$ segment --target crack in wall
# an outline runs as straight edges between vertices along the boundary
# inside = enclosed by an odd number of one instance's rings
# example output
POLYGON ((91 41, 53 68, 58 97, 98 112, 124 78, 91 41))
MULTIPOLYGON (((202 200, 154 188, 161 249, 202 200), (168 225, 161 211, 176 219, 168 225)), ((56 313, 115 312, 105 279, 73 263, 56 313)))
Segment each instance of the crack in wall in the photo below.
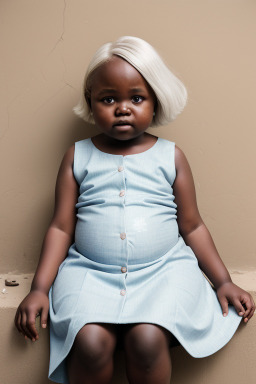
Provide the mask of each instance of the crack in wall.
POLYGON ((65 17, 66 9, 67 5, 66 0, 63 0, 64 5, 62 15, 62 31, 61 35, 58 39, 54 46, 51 50, 48 55, 49 57, 52 54, 59 44, 60 43, 64 40, 63 37, 65 33, 65 17))
POLYGON ((34 110, 32 114, 34 115, 34 114, 40 110, 45 106, 61 92, 67 87, 69 87, 74 88, 71 85, 65 82, 64 81, 65 85, 64 85, 53 94, 45 100, 34 110))
POLYGON ((74 90, 76 90, 71 84, 66 81, 65 76, 67 71, 65 62, 63 57, 61 54, 61 59, 63 64, 64 70, 62 76, 62 82, 66 85, 74 90))

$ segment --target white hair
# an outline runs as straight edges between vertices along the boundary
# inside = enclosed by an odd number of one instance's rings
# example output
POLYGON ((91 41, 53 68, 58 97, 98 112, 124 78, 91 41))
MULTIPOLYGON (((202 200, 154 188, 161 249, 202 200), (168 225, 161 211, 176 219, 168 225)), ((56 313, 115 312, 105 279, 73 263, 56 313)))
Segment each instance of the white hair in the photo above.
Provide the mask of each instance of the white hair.
POLYGON ((137 37, 123 36, 114 42, 105 44, 98 49, 92 59, 85 75, 82 94, 79 102, 73 110, 75 114, 90 123, 94 123, 94 121, 88 101, 90 98, 92 82, 92 75, 97 68, 110 60, 114 56, 118 56, 124 59, 136 69, 140 73, 150 86, 155 94, 157 100, 155 114, 152 121, 151 126, 164 125, 174 120, 177 116, 185 107, 187 99, 187 92, 185 87, 181 81, 169 70, 159 55, 153 47, 145 41, 137 37))

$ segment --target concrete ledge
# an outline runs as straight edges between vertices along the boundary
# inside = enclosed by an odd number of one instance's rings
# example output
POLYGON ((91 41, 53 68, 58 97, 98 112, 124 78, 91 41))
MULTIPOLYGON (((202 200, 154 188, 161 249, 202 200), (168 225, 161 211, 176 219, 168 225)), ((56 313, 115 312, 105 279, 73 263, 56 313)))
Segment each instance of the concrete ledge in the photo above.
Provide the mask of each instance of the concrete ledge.
MULTIPOLYGON (((52 382, 47 379, 49 352, 49 337, 48 330, 39 329, 40 340, 35 343, 24 340, 15 329, 13 321, 16 309, 20 302, 29 291, 32 275, 1 275, 0 280, 0 335, 1 339, 0 348, 0 384, 48 384, 52 382), (4 283, 5 279, 13 279, 21 284, 17 287, 5 287, 4 283), (2 293, 3 288, 7 290, 2 293)), ((195 359, 186 353, 182 347, 175 347, 171 351, 173 366, 172 384, 211 384, 215 383, 224 384, 230 383, 234 384, 251 383, 255 381, 256 332, 256 316, 246 325, 242 324, 231 341, 219 352, 209 357, 201 359, 195 359)), ((256 271, 232 271, 232 278, 234 282, 250 292, 256 300, 256 271)), ((120 350, 115 357, 115 375, 112 384, 128 384, 125 374, 124 356, 120 350)))

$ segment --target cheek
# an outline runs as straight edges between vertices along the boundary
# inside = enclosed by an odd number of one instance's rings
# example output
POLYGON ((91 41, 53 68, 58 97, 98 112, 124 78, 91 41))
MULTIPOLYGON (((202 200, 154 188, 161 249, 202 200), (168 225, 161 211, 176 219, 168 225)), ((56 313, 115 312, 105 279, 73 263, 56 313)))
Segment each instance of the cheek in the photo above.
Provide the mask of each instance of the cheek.
POLYGON ((93 111, 94 118, 95 122, 101 125, 107 125, 111 120, 112 122, 112 113, 109 107, 108 109, 105 108, 97 108, 97 109, 93 111))
POLYGON ((149 107, 143 110, 140 114, 140 119, 151 122, 153 118, 153 114, 154 110, 150 105, 149 107))

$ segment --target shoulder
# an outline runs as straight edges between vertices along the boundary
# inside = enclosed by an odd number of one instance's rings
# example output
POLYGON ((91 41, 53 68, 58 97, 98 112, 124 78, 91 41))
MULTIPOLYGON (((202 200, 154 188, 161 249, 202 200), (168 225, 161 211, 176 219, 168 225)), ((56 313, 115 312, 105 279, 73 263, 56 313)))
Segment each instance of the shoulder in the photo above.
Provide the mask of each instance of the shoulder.
POLYGON ((175 160, 177 160, 179 162, 183 160, 185 159, 183 158, 186 158, 184 153, 181 149, 181 148, 176 145, 175 146, 175 160))
POLYGON ((74 178, 73 171, 74 155, 75 145, 72 145, 66 152, 63 157, 59 170, 57 178, 56 190, 59 195, 61 194, 63 190, 71 191, 72 189, 75 193, 77 186, 74 178))
POLYGON ((177 146, 175 148, 175 163, 176 177, 174 187, 176 191, 180 192, 181 189, 185 189, 190 190, 192 189, 194 184, 192 172, 188 161, 183 151, 177 146))
POLYGON ((185 168, 190 168, 189 165, 188 161, 183 151, 176 145, 175 146, 175 162, 176 172, 178 172, 185 168))
POLYGON ((158 148, 163 154, 166 150, 166 153, 171 153, 173 158, 174 155, 175 149, 175 142, 173 142, 169 140, 162 138, 158 137, 158 148))
POLYGON ((74 159, 75 148, 75 144, 74 143, 71 147, 70 146, 66 152, 65 152, 62 162, 63 165, 73 165, 74 159))
POLYGON ((182 200, 182 204, 184 205, 184 201, 192 201, 195 197, 195 190, 193 177, 191 169, 187 159, 183 151, 178 147, 176 147, 175 155, 175 159, 176 177, 174 185, 174 194, 176 197, 180 197, 179 204, 182 200), (191 199, 188 197, 191 196, 191 199))
POLYGON ((74 146, 75 148, 76 149, 83 148, 89 145, 90 145, 91 139, 92 138, 88 138, 86 139, 85 139, 75 142, 74 146))
POLYGON ((62 159, 59 169, 58 176, 57 180, 64 178, 62 177, 68 175, 71 176, 73 175, 73 169, 74 157, 75 145, 72 145, 65 153, 62 159))
POLYGON ((87 157, 89 153, 91 153, 93 149, 91 138, 89 138, 75 142, 74 147, 74 157, 75 161, 83 161, 84 157, 87 157))
POLYGON ((73 164, 77 156, 80 157, 81 155, 85 155, 88 151, 88 144, 90 144, 90 138, 82 140, 76 142, 70 147, 68 149, 64 155, 63 160, 73 164))
POLYGON ((75 144, 72 145, 72 146, 68 148, 65 154, 65 156, 70 157, 74 156, 75 148, 75 144))

